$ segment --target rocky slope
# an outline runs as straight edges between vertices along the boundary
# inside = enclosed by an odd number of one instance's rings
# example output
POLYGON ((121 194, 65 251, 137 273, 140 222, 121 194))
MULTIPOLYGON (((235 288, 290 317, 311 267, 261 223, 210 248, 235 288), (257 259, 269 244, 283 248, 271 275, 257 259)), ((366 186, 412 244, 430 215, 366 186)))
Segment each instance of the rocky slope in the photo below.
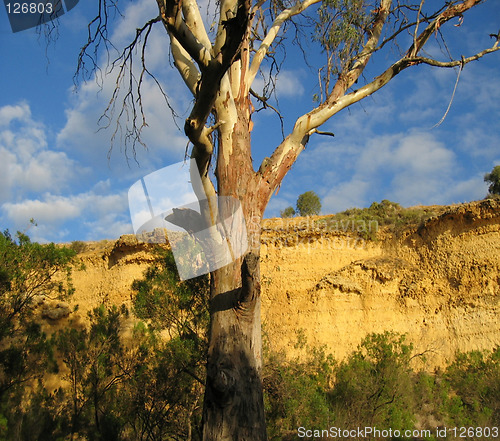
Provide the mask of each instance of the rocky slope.
MULTIPOLYGON (((265 333, 272 348, 286 350, 289 355, 296 354, 294 346, 299 331, 311 345, 326 345, 327 351, 340 359, 353 350, 367 333, 389 330, 405 333, 417 352, 426 352, 427 368, 445 365, 458 350, 491 349, 500 343, 500 200, 486 200, 462 205, 440 208, 441 214, 428 219, 423 225, 403 231, 396 237, 388 231, 380 230, 376 241, 362 239, 357 233, 377 225, 343 224, 328 228, 319 226, 315 219, 299 218, 288 222, 278 219, 264 221, 261 254, 262 313, 265 333)), ((84 317, 86 311, 101 303, 130 304, 131 284, 153 262, 152 245, 137 242, 135 236, 124 236, 117 241, 88 244, 79 257, 86 267, 86 271, 74 271, 73 278, 76 291, 71 301, 79 305, 79 311, 70 315, 84 317)), ((55 324, 56 320, 47 317, 45 321, 55 324)))

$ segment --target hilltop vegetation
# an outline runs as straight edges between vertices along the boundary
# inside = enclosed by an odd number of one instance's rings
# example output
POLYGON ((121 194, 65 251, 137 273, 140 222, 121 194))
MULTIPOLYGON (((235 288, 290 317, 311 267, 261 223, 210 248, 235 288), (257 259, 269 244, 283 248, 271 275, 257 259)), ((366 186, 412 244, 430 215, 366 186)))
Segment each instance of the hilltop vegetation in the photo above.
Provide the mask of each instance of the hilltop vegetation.
POLYGON ((419 207, 403 208, 400 204, 384 199, 380 203, 374 202, 367 208, 352 208, 344 211, 324 218, 317 221, 319 225, 322 225, 328 229, 332 229, 355 232, 359 234, 365 239, 376 240, 378 229, 384 227, 394 234, 398 235, 407 228, 416 227, 420 225, 426 220, 440 213, 440 207, 419 207))

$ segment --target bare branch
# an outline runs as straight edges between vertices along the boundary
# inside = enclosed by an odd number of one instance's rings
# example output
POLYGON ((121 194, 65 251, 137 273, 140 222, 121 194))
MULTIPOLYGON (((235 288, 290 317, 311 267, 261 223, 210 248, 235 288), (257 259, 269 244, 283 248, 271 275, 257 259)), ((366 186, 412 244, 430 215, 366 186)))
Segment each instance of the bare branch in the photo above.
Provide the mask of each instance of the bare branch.
POLYGON ((282 26, 288 19, 305 11, 308 7, 321 1, 322 0, 305 0, 302 2, 298 1, 292 8, 287 9, 280 13, 278 17, 274 21, 272 25, 253 58, 250 66, 247 87, 250 88, 259 70, 261 64, 268 52, 272 44, 279 32, 282 26))
POLYGON ((416 46, 417 42, 418 30, 420 23, 420 17, 423 5, 425 1, 426 0, 421 0, 417 14, 417 18, 414 30, 414 37, 413 35, 414 46, 416 46))
MULTIPOLYGON (((269 98, 264 97, 257 94, 254 90, 250 88, 250 94, 254 97, 260 102, 261 102, 263 106, 262 108, 265 109, 269 108, 270 109, 276 113, 280 120, 281 130, 283 138, 285 137, 284 132, 284 119, 279 110, 277 109, 273 106, 268 103, 269 98)), ((258 111, 262 109, 257 109, 256 112, 260 112, 258 111)))
POLYGON ((334 137, 335 135, 334 133, 325 131, 321 131, 317 129, 313 129, 310 133, 311 134, 316 134, 321 135, 334 137))
POLYGON ((443 123, 447 116, 452 105, 454 98, 459 82, 460 77, 464 66, 464 64, 462 64, 458 72, 457 77, 454 88, 452 94, 452 95, 447 108, 443 116, 438 123, 435 124, 432 128, 433 128, 437 127, 443 123))
MULTIPOLYGON (((389 36, 384 38, 378 46, 374 48, 374 52, 375 52, 381 49, 390 42, 394 42, 399 35, 404 32, 414 27, 418 28, 421 23, 429 23, 437 17, 446 7, 445 5, 441 8, 428 16, 417 15, 417 20, 411 22, 404 14, 404 18, 402 20, 398 18, 394 22, 402 22, 397 29, 395 28, 389 36)), ((412 11, 414 9, 406 5, 398 5, 392 12, 391 10, 391 15, 396 16, 401 12, 401 9, 408 9, 412 11)), ((415 42, 415 30, 412 36, 415 42)))
POLYGON ((473 61, 477 60, 485 55, 498 51, 500 48, 497 41, 493 47, 484 50, 472 56, 458 60, 454 60, 446 62, 444 62, 429 58, 425 57, 416 57, 406 58, 407 61, 414 64, 425 64, 437 67, 446 68, 451 68, 467 64, 473 61))
POLYGON ((109 72, 118 69, 113 94, 99 122, 108 121, 100 127, 108 129, 112 120, 116 119, 116 126, 111 138, 110 154, 115 140, 118 135, 123 139, 127 156, 127 147, 131 144, 134 160, 136 155, 136 144, 146 147, 141 138, 143 129, 148 126, 141 92, 145 75, 153 79, 163 97, 175 120, 177 116, 157 78, 147 69, 145 51, 150 33, 154 24, 160 21, 159 16, 148 21, 142 28, 138 28, 134 39, 110 65, 109 72), (141 45, 140 60, 140 70, 138 79, 134 74, 133 70, 134 62, 134 55, 137 49, 141 45), (114 116, 116 108, 124 82, 126 93, 120 101, 120 110, 116 118, 114 116))
POLYGON ((98 12, 94 18, 87 26, 88 34, 87 41, 81 49, 78 58, 76 73, 73 79, 76 86, 78 83, 78 79, 81 75, 84 81, 88 80, 98 71, 100 71, 98 59, 98 54, 101 46, 103 44, 109 56, 109 47, 115 49, 109 40, 108 35, 108 26, 110 15, 110 11, 114 10, 115 14, 121 15, 117 5, 117 0, 99 0, 98 5, 98 12), (93 51, 89 53, 89 49, 93 47, 93 51), (87 68, 87 63, 90 63, 90 68, 87 68))

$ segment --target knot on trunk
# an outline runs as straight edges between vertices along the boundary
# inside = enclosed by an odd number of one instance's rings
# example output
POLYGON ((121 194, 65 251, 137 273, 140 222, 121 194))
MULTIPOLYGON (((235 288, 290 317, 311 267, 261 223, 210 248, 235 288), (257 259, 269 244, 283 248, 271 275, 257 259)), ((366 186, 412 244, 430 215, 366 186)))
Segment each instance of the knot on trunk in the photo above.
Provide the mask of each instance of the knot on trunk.
POLYGON ((209 387, 213 402, 215 402, 219 407, 224 407, 233 401, 237 385, 237 372, 235 367, 228 358, 227 360, 222 360, 216 363, 209 363, 207 366, 207 387, 209 387))
POLYGON ((260 294, 260 278, 259 255, 251 252, 245 256, 241 267, 242 277, 242 285, 239 298, 239 307, 247 308, 257 299, 260 294))

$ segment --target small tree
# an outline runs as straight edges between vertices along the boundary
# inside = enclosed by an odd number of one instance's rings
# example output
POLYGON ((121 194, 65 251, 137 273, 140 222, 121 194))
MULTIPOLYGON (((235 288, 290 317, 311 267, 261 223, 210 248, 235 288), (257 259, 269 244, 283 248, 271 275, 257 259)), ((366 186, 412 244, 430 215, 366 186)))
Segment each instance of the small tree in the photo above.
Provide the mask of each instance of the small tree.
POLYGON ((500 165, 496 165, 490 173, 485 174, 484 179, 485 182, 489 182, 490 184, 489 188, 488 189, 490 194, 496 194, 500 195, 500 165))
MULTIPOLYGON (((35 310, 42 298, 63 299, 72 292, 70 275, 74 252, 66 248, 59 247, 53 244, 42 245, 31 241, 27 235, 20 233, 13 237, 6 231, 0 234, 0 440, 8 439, 36 439, 32 430, 29 438, 24 438, 22 432, 25 403, 29 401, 37 381, 47 373, 55 371, 57 367, 53 355, 53 346, 43 331, 35 310)), ((36 429, 42 426, 42 422, 37 420, 36 429)))
POLYGON ((7 230, 0 234, 0 404, 4 398, 4 394, 31 380, 41 376, 47 369, 50 357, 50 346, 34 314, 38 296, 59 299, 71 294, 72 289, 70 276, 72 259, 75 253, 71 250, 51 244, 43 245, 32 242, 26 234, 18 233, 14 239, 7 230), (66 277, 62 278, 55 275, 65 273, 66 277))
POLYGON ((331 402, 333 406, 333 413, 339 418, 338 422, 348 428, 372 426, 370 427, 401 429, 413 426, 414 414, 410 368, 412 345, 405 342, 405 336, 386 331, 382 334, 369 334, 361 343, 356 351, 345 361, 340 364, 336 372, 336 383, 331 395, 331 402))
POLYGON ((296 209, 297 213, 301 216, 305 216, 318 215, 321 210, 321 202, 319 196, 313 191, 309 191, 302 194, 298 197, 296 205, 296 209))
POLYGON ((280 216, 283 218, 289 218, 295 216, 296 213, 294 208, 291 206, 288 207, 284 209, 285 210, 280 211, 280 216))

